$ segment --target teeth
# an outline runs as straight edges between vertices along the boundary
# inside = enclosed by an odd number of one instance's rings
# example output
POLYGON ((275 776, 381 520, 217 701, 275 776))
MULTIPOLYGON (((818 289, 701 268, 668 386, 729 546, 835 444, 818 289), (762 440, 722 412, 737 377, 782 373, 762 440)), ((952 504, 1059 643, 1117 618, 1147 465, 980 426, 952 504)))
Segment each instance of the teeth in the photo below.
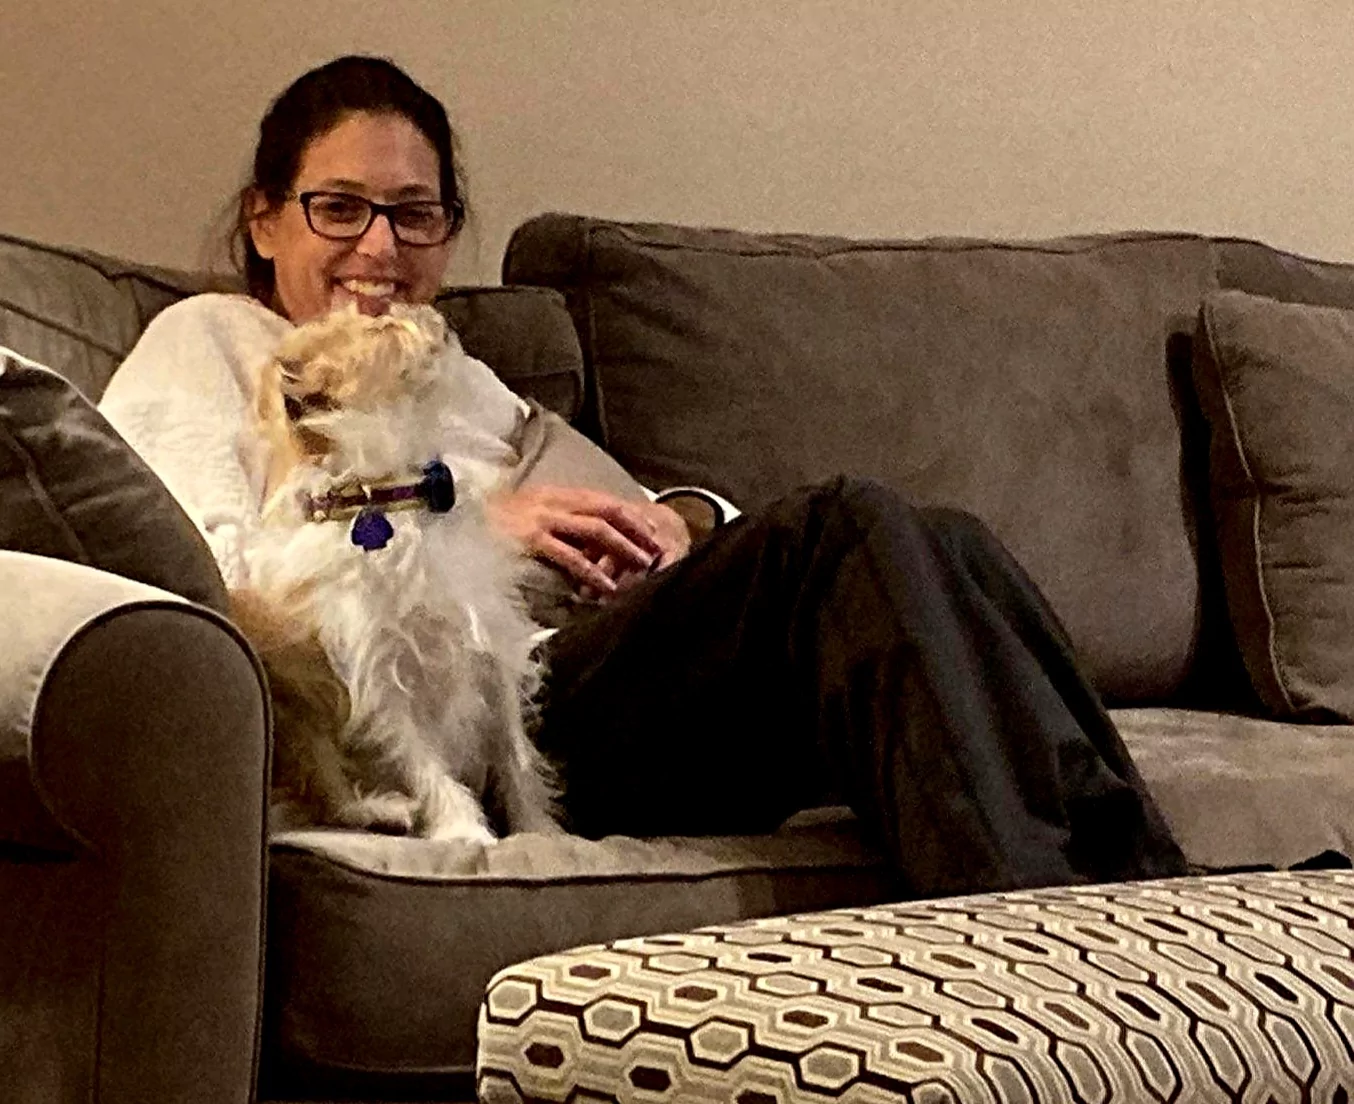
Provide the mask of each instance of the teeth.
POLYGON ((341 285, 351 293, 371 298, 387 298, 394 295, 396 288, 395 284, 391 282, 379 282, 349 279, 341 281, 341 285))

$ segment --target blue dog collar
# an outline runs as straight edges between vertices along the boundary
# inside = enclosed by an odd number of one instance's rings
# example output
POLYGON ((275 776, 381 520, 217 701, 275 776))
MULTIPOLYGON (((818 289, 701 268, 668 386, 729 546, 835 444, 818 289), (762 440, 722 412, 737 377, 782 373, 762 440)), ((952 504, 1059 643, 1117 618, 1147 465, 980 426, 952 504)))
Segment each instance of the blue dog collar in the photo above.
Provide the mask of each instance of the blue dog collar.
POLYGON ((350 534, 351 542, 365 551, 377 550, 389 543, 394 531, 386 513, 396 510, 426 508, 434 513, 447 513, 454 507, 456 499, 454 478, 446 463, 433 459, 422 467, 423 478, 416 482, 368 484, 353 480, 315 496, 304 494, 302 500, 303 511, 308 521, 317 522, 354 518, 350 534))

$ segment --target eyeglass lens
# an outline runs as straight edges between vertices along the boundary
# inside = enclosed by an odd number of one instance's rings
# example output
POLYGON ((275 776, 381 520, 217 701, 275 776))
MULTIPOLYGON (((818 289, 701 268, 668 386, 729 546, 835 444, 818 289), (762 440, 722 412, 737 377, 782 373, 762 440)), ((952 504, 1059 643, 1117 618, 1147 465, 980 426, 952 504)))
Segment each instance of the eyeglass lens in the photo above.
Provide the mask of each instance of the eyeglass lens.
POLYGON ((364 197, 342 193, 307 193, 300 197, 311 229, 319 235, 341 240, 359 238, 365 234, 379 214, 387 215, 396 240, 408 245, 434 245, 445 241, 449 234, 450 217, 440 202, 420 201, 395 204, 375 204, 364 197))

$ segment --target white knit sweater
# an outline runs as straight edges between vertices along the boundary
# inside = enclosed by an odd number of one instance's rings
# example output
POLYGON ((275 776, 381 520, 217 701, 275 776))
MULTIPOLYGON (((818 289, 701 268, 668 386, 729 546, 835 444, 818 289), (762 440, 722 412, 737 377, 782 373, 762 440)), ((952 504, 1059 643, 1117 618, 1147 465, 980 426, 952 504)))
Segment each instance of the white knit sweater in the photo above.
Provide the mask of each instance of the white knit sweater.
MULTIPOLYGON (((229 588, 246 583, 243 549, 251 528, 259 522, 264 472, 252 470, 240 441, 252 409, 259 370, 270 358, 292 324, 247 295, 204 294, 188 298, 167 308, 153 320, 112 379, 99 405, 100 411, 159 477, 205 536, 229 588)), ((525 404, 482 363, 470 360, 482 401, 476 404, 488 431, 507 440, 520 429, 525 404)))

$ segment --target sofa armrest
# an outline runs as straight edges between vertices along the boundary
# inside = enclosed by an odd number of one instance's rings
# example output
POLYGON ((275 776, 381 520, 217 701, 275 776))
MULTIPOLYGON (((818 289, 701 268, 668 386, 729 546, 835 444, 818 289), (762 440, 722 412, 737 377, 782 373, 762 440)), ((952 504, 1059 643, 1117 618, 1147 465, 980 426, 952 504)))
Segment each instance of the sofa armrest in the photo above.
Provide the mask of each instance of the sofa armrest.
POLYGON ((254 652, 224 617, 173 595, 84 566, 20 553, 0 552, 0 590, 8 617, 0 654, 0 946, 0 1011, 19 1027, 0 1058, 0 1083, 30 1086, 24 1100, 249 1100, 255 1073, 261 988, 269 728, 266 683, 254 652))

